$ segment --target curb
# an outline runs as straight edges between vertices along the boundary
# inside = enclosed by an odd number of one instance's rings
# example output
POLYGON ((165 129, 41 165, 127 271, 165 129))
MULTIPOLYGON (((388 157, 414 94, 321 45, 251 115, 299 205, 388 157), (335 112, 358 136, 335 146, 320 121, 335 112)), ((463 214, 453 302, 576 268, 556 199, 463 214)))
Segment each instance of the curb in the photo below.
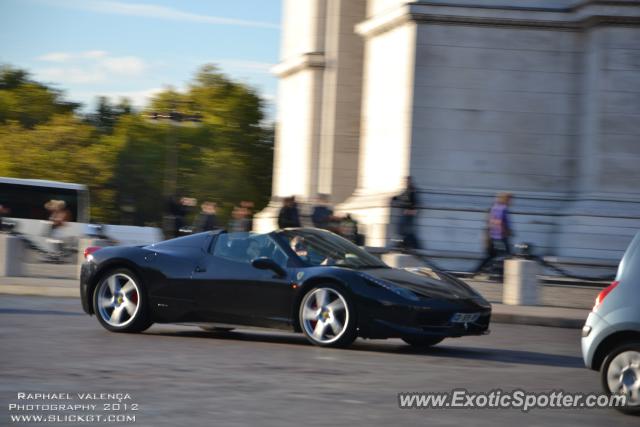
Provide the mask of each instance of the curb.
POLYGON ((0 294, 23 296, 34 296, 57 297, 65 297, 78 298, 80 297, 80 293, 79 289, 75 288, 64 287, 42 286, 7 285, 0 285, 0 294))
POLYGON ((514 324, 552 327, 574 329, 581 329, 585 323, 585 319, 550 316, 541 316, 493 312, 491 318, 492 322, 499 323, 514 324))

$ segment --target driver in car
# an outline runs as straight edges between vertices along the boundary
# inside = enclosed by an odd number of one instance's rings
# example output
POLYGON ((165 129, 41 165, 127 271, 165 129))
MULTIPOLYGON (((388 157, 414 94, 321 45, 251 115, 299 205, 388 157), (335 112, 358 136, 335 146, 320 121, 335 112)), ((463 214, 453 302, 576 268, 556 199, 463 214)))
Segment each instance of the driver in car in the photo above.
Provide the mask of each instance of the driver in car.
POLYGON ((308 249, 303 237, 299 236, 296 236, 291 239, 290 244, 291 249, 295 252, 297 256, 306 261, 308 260, 308 249))
MULTIPOLYGON (((298 257, 307 262, 311 262, 311 259, 309 255, 309 251, 308 246, 303 236, 296 236, 291 239, 290 244, 291 249, 295 252, 298 257)), ((319 265, 335 265, 337 261, 330 257, 326 257, 319 265)))

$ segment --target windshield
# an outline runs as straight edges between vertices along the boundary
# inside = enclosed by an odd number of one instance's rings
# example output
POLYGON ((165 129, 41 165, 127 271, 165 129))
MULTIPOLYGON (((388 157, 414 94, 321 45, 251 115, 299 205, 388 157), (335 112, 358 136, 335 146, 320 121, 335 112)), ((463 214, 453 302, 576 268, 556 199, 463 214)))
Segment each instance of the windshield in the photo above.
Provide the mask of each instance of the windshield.
POLYGON ((285 239, 292 251, 304 262, 312 266, 329 266, 333 265, 358 269, 363 268, 388 268, 385 264, 377 258, 345 239, 331 232, 317 229, 302 229, 298 230, 285 230, 278 233, 285 239))

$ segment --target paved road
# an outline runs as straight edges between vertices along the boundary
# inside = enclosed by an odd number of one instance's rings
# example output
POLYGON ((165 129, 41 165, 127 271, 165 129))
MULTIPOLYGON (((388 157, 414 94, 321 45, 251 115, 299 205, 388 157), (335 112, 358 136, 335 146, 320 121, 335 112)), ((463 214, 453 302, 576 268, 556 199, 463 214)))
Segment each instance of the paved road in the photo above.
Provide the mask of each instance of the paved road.
POLYGON ((17 392, 114 392, 131 393, 132 401, 140 405, 135 426, 266 425, 426 425, 487 426, 524 424, 530 426, 570 426, 637 425, 638 418, 624 416, 610 409, 539 409, 526 413, 515 410, 400 410, 397 405, 397 393, 403 391, 444 391, 463 387, 475 391, 488 391, 495 388, 545 391, 559 388, 574 392, 599 391, 597 373, 583 369, 579 351, 579 330, 495 324, 491 335, 447 341, 425 353, 415 352, 398 340, 374 342, 358 340, 351 350, 321 349, 308 345, 302 337, 293 334, 245 331, 225 336, 205 333, 192 328, 177 326, 155 326, 143 335, 112 334, 104 331, 94 319, 80 314, 77 299, 8 296, 0 297, 0 398, 4 412, 1 425, 7 422, 8 404, 16 401, 17 392))

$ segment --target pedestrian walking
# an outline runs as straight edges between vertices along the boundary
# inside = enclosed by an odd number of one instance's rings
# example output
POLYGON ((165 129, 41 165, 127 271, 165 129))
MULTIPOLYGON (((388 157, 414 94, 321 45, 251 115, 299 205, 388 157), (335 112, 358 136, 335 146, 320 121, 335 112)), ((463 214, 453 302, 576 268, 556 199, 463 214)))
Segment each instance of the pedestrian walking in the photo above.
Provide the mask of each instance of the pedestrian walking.
POLYGON ((250 217, 250 212, 248 208, 242 205, 242 202, 240 206, 234 206, 232 213, 232 217, 229 222, 228 229, 229 232, 250 232, 252 229, 252 220, 250 217))
POLYGON ((286 228, 301 227, 299 212, 295 196, 291 196, 284 199, 284 206, 280 209, 278 217, 278 227, 282 229, 286 228))
POLYGON ((213 230, 217 228, 217 207, 216 203, 210 201, 206 201, 201 204, 201 209, 200 213, 196 216, 193 227, 194 232, 198 232, 209 231, 213 230))
POLYGON ((197 205, 197 201, 195 198, 185 197, 179 198, 176 196, 171 196, 167 202, 167 213, 165 217, 165 232, 168 238, 176 237, 180 235, 180 230, 185 227, 185 219, 190 209, 197 205))
POLYGON ((363 244, 361 236, 358 232, 358 222, 352 217, 350 213, 348 213, 341 219, 340 226, 340 232, 341 236, 355 244, 359 245, 363 244))
POLYGON ((329 205, 329 196, 326 194, 319 194, 317 198, 317 204, 313 207, 311 219, 314 227, 322 229, 329 229, 334 218, 334 214, 333 210, 329 205))
POLYGON ((253 201, 240 201, 240 207, 244 208, 244 213, 246 220, 244 223, 247 231, 253 230, 253 223, 254 209, 255 205, 253 201))
POLYGON ((475 270, 476 275, 481 272, 497 258, 507 256, 511 254, 510 243, 510 238, 512 235, 512 230, 510 218, 509 209, 512 199, 512 194, 504 192, 497 195, 496 199, 489 212, 485 238, 485 244, 486 256, 480 263, 475 270))
POLYGON ((415 230, 415 222, 418 211, 418 205, 417 192, 411 176, 406 177, 404 192, 393 198, 394 205, 401 209, 401 216, 398 225, 397 231, 401 238, 401 243, 404 248, 409 249, 420 249, 420 245, 415 230))

